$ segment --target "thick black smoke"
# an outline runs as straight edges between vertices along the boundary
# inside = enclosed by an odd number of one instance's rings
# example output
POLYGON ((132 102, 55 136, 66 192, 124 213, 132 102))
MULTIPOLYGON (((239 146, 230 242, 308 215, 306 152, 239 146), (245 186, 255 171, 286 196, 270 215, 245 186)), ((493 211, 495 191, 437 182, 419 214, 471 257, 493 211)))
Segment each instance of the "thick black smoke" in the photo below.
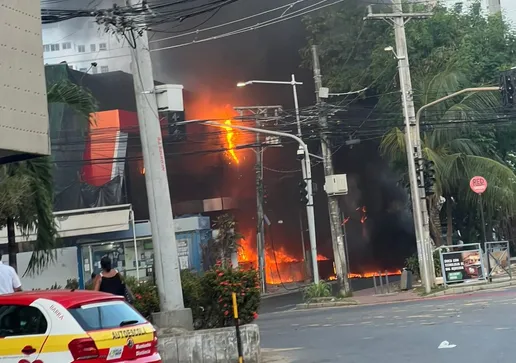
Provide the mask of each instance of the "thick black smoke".
MULTIPOLYGON (((300 17, 261 29, 213 41, 153 53, 156 78, 164 82, 183 84, 195 99, 209 96, 210 102, 221 105, 229 103, 234 106, 279 104, 287 108, 293 107, 290 87, 254 85, 240 90, 235 87, 237 82, 253 79, 276 80, 288 80, 292 72, 304 84, 299 91, 301 105, 306 106, 314 103, 314 90, 311 70, 301 68, 300 49, 306 45, 306 33, 300 17)), ((397 186, 397 180, 379 155, 377 142, 369 141, 351 148, 343 146, 334 156, 336 171, 347 174, 350 182, 350 195, 341 198, 341 204, 348 221, 346 225, 352 270, 358 272, 376 269, 399 268, 406 256, 412 252, 415 246, 411 215, 406 205, 406 192, 397 186), (360 220, 363 215, 362 206, 366 207, 367 220, 362 224, 360 220)), ((300 203, 297 184, 301 179, 300 172, 287 172, 299 169, 299 163, 295 158, 295 147, 286 147, 279 150, 267 150, 265 154, 265 182, 268 192, 266 212, 271 223, 268 244, 277 247, 283 245, 294 255, 301 256, 300 231, 300 216, 306 230, 306 216, 300 203)), ((244 233, 255 233, 254 169, 251 161, 244 166, 235 171, 233 166, 221 166, 219 172, 206 175, 211 182, 204 184, 204 192, 208 198, 222 192, 230 195, 232 190, 238 190, 241 208, 238 217, 244 233)), ((291 2, 290 0, 242 0, 235 4, 227 7, 201 27, 207 27, 247 16, 291 2)), ((323 172, 320 165, 314 168, 315 180, 319 188, 316 197, 316 218, 319 249, 323 255, 332 256, 326 200, 323 189, 323 172)), ((155 42, 152 47, 188 42, 194 38, 185 37, 171 41, 155 42)), ((232 29, 221 28, 209 35, 215 35, 232 29)), ((181 196, 190 194, 181 188, 181 196)), ((245 26, 253 23, 246 22, 235 26, 245 26)), ((196 23, 191 21, 184 27, 190 27, 196 23)), ((191 164, 192 156, 184 160, 191 164)), ((202 157, 196 157, 202 166, 202 157)), ((227 163, 221 158, 221 163, 227 163)))

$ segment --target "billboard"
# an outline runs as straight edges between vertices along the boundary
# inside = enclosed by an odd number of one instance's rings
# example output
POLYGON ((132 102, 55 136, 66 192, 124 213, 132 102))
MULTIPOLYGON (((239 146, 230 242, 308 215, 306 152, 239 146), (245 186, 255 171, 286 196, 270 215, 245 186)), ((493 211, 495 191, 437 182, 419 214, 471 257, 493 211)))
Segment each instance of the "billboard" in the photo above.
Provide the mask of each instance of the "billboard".
POLYGON ((0 163, 14 161, 40 155, 49 155, 50 151, 48 110, 47 106, 40 13, 40 1, 2 0, 2 5, 0 13, 0 42, 2 50, 0 54, 0 107, 0 163))
POLYGON ((483 253, 479 246, 477 249, 441 253, 441 261, 444 284, 470 281, 473 280, 485 280, 486 278, 483 261, 483 253))

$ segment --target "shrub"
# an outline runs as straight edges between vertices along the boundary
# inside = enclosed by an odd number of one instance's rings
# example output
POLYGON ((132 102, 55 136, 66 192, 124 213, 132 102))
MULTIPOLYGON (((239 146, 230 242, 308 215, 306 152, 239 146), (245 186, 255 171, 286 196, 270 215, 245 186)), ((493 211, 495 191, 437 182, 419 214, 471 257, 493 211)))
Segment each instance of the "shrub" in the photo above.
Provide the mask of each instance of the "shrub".
POLYGON ((307 286, 303 292, 304 298, 307 302, 308 301, 315 298, 320 298, 329 297, 332 295, 331 286, 327 283, 325 281, 321 281, 318 283, 313 283, 307 286))
POLYGON ((65 284, 65 289, 73 290, 77 290, 79 287, 79 283, 77 279, 73 278, 72 279, 68 279, 66 285, 65 284))
POLYGON ((138 282, 135 278, 131 277, 125 278, 125 282, 134 295, 135 299, 133 303, 134 308, 140 312, 147 320, 152 321, 152 313, 159 312, 159 297, 158 292, 156 286, 149 282, 142 281, 138 282))
MULTIPOLYGON (((225 327, 234 325, 232 301, 232 292, 236 293, 239 312, 239 320, 241 324, 249 323, 256 319, 260 300, 259 281, 258 274, 255 270, 246 271, 229 267, 223 267, 219 264, 202 275, 188 270, 181 271, 181 276, 184 305, 192 310, 195 329, 203 329, 225 327)), ((134 306, 143 316, 150 320, 152 313, 159 311, 159 298, 157 289, 153 284, 146 282, 137 283, 135 278, 126 278, 126 283, 133 292, 136 299, 134 306)))
POLYGON ((202 301, 204 301, 203 321, 202 328, 209 328, 224 327, 234 325, 232 301, 232 293, 235 292, 237 296, 237 302, 239 314, 239 320, 241 324, 246 324, 251 322, 257 318, 257 312, 260 302, 259 280, 257 271, 253 270, 244 271, 238 268, 224 267, 219 264, 212 269, 204 273, 201 280, 203 295, 202 301))
MULTIPOLYGON (((417 253, 409 257, 405 260, 405 267, 409 270, 411 270, 419 279, 420 277, 419 262, 417 253)), ((440 255, 439 251, 435 251, 433 255, 435 274, 436 277, 441 277, 442 275, 441 266, 440 255)))

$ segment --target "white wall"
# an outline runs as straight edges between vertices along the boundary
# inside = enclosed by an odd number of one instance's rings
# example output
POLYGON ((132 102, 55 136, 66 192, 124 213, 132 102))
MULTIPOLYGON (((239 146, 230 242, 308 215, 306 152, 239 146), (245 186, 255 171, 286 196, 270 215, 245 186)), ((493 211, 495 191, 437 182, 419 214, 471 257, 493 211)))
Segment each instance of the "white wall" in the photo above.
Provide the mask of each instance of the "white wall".
POLYGON ((0 159, 24 153, 39 155, 48 155, 50 151, 50 144, 48 134, 49 129, 44 73, 42 61, 40 9, 37 2, 30 1, 2 0, 0 4, 0 159))
MULTIPOLYGON (((32 277, 28 276, 22 277, 27 267, 32 254, 32 252, 23 252, 18 254, 17 257, 18 269, 22 283, 23 290, 42 289, 46 289, 57 283, 59 285, 64 288, 68 279, 78 279, 77 247, 61 248, 57 250, 57 258, 56 262, 45 269, 39 274, 32 277)), ((2 258, 2 262, 7 263, 9 258, 5 254, 2 258)))
MULTIPOLYGON (((76 70, 88 71, 90 73, 99 73, 103 71, 122 71, 130 73, 131 56, 130 49, 123 37, 117 37, 108 33, 90 18, 79 18, 53 24, 44 24, 42 34, 44 49, 44 64, 57 64, 65 61, 76 70), (96 70, 90 66, 92 62, 98 63, 96 70), (106 50, 100 50, 100 44, 106 44, 106 50), (70 49, 62 49, 65 44, 70 49)), ((71 0, 66 2, 66 8, 84 8, 84 2, 71 0)), ((111 8, 113 0, 96 1, 96 8, 111 8)))

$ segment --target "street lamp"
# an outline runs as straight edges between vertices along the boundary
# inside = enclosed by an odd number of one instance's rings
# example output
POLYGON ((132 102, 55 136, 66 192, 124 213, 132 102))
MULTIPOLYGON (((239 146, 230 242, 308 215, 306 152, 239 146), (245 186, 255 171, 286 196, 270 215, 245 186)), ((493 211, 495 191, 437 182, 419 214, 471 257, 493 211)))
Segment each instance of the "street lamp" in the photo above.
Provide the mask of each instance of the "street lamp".
MULTIPOLYGON (((311 175, 307 175, 307 166, 305 158, 310 156, 307 151, 303 150, 303 148, 300 144, 297 154, 301 156, 301 167, 303 179, 307 183, 308 198, 308 202, 306 206, 308 222, 309 235, 311 250, 314 251, 316 247, 315 215, 313 201, 313 195, 311 175)), ((236 86, 241 88, 249 85, 260 84, 291 85, 292 87, 295 110, 297 130, 297 137, 301 139, 302 137, 299 106, 297 91, 297 86, 304 83, 296 81, 294 73, 293 75, 292 73, 290 81, 280 81, 258 80, 251 80, 244 82, 238 82, 236 86)), ((312 256, 313 266, 314 274, 314 282, 317 282, 315 276, 317 275, 316 270, 318 269, 317 262, 317 256, 312 256)))

